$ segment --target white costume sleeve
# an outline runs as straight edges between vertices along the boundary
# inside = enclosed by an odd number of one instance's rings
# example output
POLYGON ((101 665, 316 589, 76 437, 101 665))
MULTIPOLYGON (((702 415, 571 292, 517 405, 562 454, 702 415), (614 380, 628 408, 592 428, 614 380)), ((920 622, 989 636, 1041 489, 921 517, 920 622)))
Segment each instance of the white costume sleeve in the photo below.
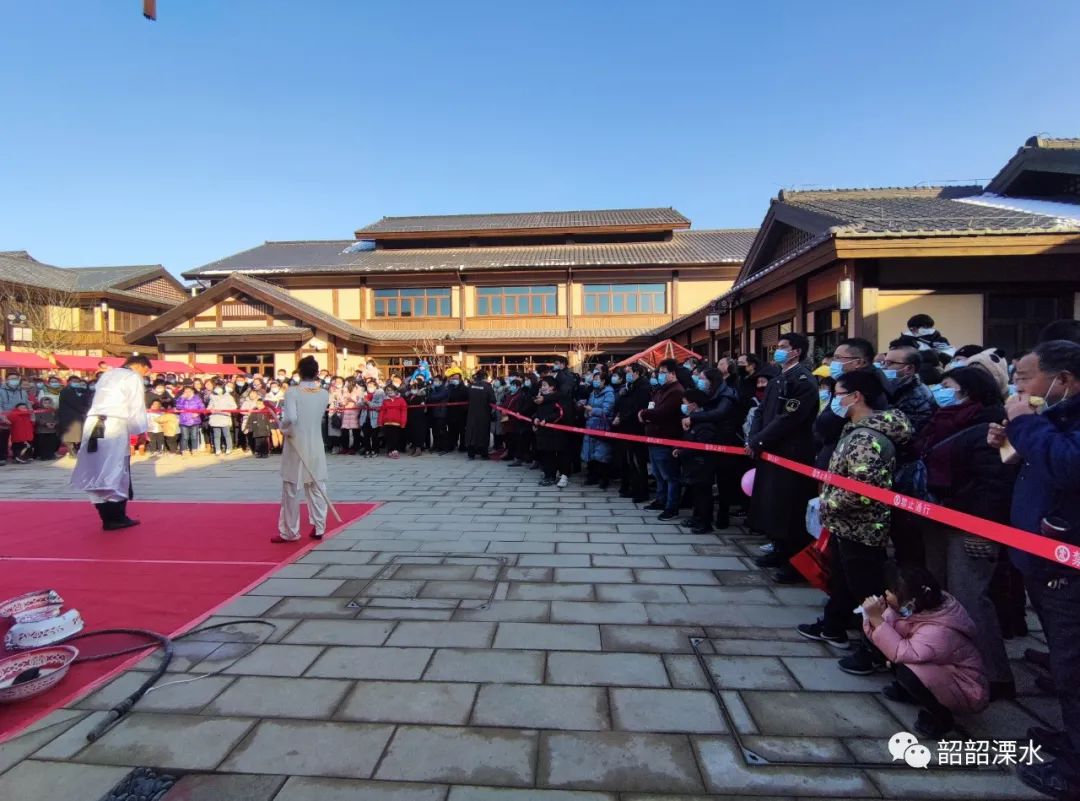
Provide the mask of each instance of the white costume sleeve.
POLYGON ((293 426, 298 418, 298 391, 291 386, 285 393, 281 409, 281 413, 279 425, 282 432, 286 435, 290 433, 293 426))

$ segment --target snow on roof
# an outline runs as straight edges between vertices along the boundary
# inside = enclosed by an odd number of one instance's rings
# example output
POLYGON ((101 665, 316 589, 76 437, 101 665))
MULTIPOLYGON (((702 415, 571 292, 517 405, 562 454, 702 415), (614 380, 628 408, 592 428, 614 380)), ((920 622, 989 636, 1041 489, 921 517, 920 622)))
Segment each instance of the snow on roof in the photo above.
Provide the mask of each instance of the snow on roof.
POLYGON ((1080 204, 1031 198, 1004 196, 986 192, 978 195, 955 199, 954 202, 971 204, 995 208, 1036 214, 1074 223, 1080 223, 1080 204))

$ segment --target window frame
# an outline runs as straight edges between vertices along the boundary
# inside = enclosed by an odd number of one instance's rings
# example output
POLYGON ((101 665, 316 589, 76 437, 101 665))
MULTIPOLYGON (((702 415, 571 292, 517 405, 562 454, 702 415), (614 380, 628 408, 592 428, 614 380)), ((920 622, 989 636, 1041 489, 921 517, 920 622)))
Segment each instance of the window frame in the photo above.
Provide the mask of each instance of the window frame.
POLYGON ((453 317, 453 294, 450 287, 373 287, 371 319, 447 319, 453 317), (425 314, 405 314, 401 313, 407 303, 414 311, 417 303, 422 304, 425 314), (435 314, 426 313, 433 303, 439 311, 435 314), (385 294, 380 298, 380 293, 393 293, 392 297, 385 294), (446 314, 441 313, 445 303, 446 314))
POLYGON ((582 314, 587 315, 662 315, 667 313, 668 303, 668 285, 662 281, 654 283, 634 283, 582 284, 582 314), (645 310, 646 304, 651 308, 645 310), (593 306, 590 310, 590 300, 593 306), (648 304, 644 302, 648 298, 648 304))
POLYGON ((525 316, 558 316, 558 288, 556 284, 524 285, 476 286, 474 316, 487 318, 496 317, 506 317, 519 318, 525 316), (512 301, 516 311, 509 312, 504 311, 512 301), (525 311, 517 310, 523 299, 525 303, 525 311), (533 310, 538 303, 540 311, 533 310))

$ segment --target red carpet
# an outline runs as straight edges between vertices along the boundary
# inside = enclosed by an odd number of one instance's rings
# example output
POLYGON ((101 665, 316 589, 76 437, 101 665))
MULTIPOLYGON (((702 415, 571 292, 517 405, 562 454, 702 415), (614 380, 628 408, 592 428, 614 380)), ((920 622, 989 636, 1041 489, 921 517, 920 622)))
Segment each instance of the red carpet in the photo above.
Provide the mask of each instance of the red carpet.
MULTIPOLYGON (((173 636, 195 627, 213 612, 315 546, 315 541, 305 538, 295 545, 271 544, 268 539, 276 533, 278 507, 277 503, 215 503, 133 502, 130 511, 143 525, 118 532, 102 532, 95 510, 85 501, 2 501, 0 505, 3 533, 0 537, 0 600, 37 589, 55 589, 65 599, 65 609, 78 608, 89 630, 118 627, 148 629, 173 636)), ((58 686, 36 698, 0 707, 0 743, 38 719, 84 695, 139 659, 139 654, 75 666, 58 686)), ((377 506, 369 503, 335 504, 343 523, 329 516, 327 539, 377 506)), ((9 621, 0 622, 0 654, 4 654, 2 639, 9 621)), ((303 532, 311 528, 302 520, 303 532)))

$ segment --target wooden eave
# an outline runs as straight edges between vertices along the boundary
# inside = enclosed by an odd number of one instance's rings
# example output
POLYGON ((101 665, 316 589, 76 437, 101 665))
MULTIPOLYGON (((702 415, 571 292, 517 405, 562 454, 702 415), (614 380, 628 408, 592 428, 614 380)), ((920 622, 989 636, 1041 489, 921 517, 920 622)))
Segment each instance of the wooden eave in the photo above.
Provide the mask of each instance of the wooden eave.
POLYGON ((762 255, 775 240, 776 224, 778 223, 804 231, 812 235, 818 235, 838 224, 836 219, 774 200, 771 204, 738 274, 736 283, 748 279, 759 268, 767 265, 758 263, 762 255))
POLYGON ((399 232, 368 232, 358 228, 355 232, 356 240, 373 241, 391 241, 433 239, 461 239, 523 237, 562 236, 606 234, 661 233, 689 229, 690 223, 669 223, 587 226, 571 226, 477 229, 432 230, 399 232))
POLYGON ((196 296, 173 308, 149 323, 126 335, 125 340, 132 344, 138 344, 163 331, 172 329, 203 311, 226 299, 235 292, 266 304, 303 322, 314 329, 325 331, 329 334, 351 341, 366 341, 361 337, 357 337, 355 331, 345 325, 329 321, 311 319, 306 308, 277 295, 266 291, 260 286, 245 279, 242 274, 235 273, 196 296))

